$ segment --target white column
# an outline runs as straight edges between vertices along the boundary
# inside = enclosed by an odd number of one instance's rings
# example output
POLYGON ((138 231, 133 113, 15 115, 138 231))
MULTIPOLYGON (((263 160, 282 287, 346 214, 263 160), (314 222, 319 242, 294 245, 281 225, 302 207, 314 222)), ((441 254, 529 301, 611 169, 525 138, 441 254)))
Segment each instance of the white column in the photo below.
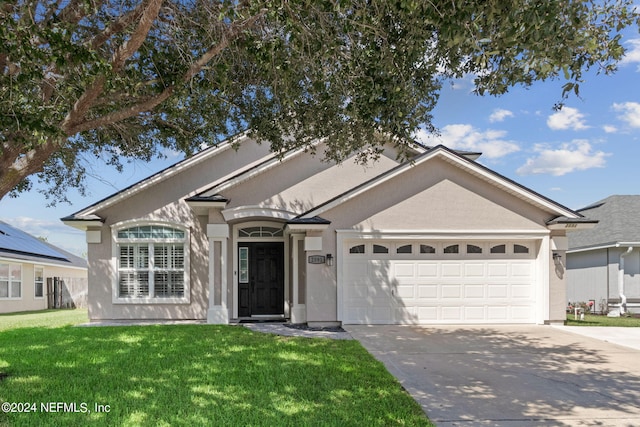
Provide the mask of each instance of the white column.
POLYGON ((292 277, 293 291, 291 317, 291 323, 306 323, 306 304, 299 304, 299 288, 301 285, 298 280, 299 276, 299 269, 301 268, 300 264, 305 262, 304 257, 301 261, 298 256, 299 254, 299 246, 304 240, 305 236, 302 234, 292 234, 291 244, 292 277))
POLYGON ((229 226, 226 224, 207 224, 207 235, 209 242, 209 306, 207 314, 207 323, 214 324, 229 324, 229 312, 227 308, 227 274, 226 269, 227 247, 227 240, 229 236, 229 226), (221 303, 215 306, 215 269, 216 261, 214 252, 215 242, 220 242, 220 254, 219 258, 220 262, 221 294, 221 303))

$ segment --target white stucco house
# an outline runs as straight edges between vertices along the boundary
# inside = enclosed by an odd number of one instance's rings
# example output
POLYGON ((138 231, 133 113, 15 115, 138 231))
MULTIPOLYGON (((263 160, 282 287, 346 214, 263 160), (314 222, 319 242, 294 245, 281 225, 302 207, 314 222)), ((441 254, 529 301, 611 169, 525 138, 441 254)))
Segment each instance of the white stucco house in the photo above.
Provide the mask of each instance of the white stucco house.
POLYGON ((568 301, 572 303, 594 301, 595 310, 620 310, 622 304, 622 311, 640 312, 640 195, 613 195, 579 210, 584 215, 600 222, 592 229, 578 231, 569 235, 569 250, 567 254, 568 301))
MULTIPOLYGON (((345 324, 423 324, 544 323, 565 321, 566 291, 563 266, 558 261, 567 248, 566 231, 592 226, 582 215, 503 176, 476 162, 480 153, 457 152, 441 146, 431 148, 415 145, 410 161, 399 162, 394 147, 388 147, 378 161, 365 167, 349 159, 340 164, 326 163, 304 150, 287 152, 280 161, 267 147, 244 135, 216 145, 63 219, 66 224, 86 231, 89 260, 89 316, 92 321, 111 319, 206 319, 211 323, 227 323, 247 319, 279 318, 315 326, 345 324)), ((317 152, 323 152, 323 142, 317 142, 317 152)))

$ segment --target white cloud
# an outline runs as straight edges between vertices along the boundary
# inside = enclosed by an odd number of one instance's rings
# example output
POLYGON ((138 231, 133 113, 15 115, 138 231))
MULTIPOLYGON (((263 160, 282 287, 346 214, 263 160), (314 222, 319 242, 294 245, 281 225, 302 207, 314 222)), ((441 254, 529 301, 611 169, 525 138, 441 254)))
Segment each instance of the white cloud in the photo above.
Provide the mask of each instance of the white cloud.
MULTIPOLYGON (((629 40, 624 44, 630 45, 627 50, 624 56, 620 62, 621 65, 635 63, 640 63, 640 38, 633 39, 629 40)), ((637 70, 640 72, 640 65, 637 70)))
POLYGON ((571 107, 563 107, 561 110, 549 116, 547 120, 547 125, 553 130, 565 130, 569 129, 576 130, 582 130, 590 128, 585 123, 584 118, 584 114, 580 113, 579 110, 571 107))
POLYGON ((489 117, 489 121, 493 123, 494 122, 501 122, 505 120, 506 118, 510 117, 514 117, 514 113, 512 111, 504 109, 495 109, 489 117))
POLYGON ((623 113, 617 117, 622 120, 627 122, 630 126, 636 128, 640 128, 640 103, 634 102, 627 102, 625 103, 614 103, 612 107, 614 111, 623 113))
POLYGON ((611 125, 605 125, 604 124, 603 129, 606 133, 616 133, 618 130, 615 126, 611 125))
POLYGON ((611 154, 600 151, 593 152, 591 145, 587 140, 575 140, 569 143, 564 143, 557 149, 553 149, 544 144, 537 144, 533 149, 538 153, 536 157, 528 159, 527 162, 516 171, 520 175, 543 174, 550 174, 556 176, 564 175, 571 172, 595 168, 604 167, 606 162, 605 158, 611 154))
POLYGON ((437 137, 432 136, 421 130, 416 136, 417 140, 428 145, 441 144, 453 149, 482 152, 484 157, 492 159, 502 157, 513 152, 519 151, 520 147, 512 141, 504 139, 507 133, 506 131, 489 129, 483 131, 475 128, 471 125, 467 124, 453 124, 442 127, 441 135, 437 137))

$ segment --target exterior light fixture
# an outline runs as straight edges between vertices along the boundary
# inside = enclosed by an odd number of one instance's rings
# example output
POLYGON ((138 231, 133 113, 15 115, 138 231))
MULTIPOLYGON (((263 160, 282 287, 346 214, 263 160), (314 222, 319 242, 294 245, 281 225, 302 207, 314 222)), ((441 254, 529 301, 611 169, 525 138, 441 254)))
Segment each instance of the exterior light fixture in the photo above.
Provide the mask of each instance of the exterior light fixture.
POLYGON ((326 262, 327 266, 333 266, 333 258, 332 254, 327 254, 326 257, 326 262))

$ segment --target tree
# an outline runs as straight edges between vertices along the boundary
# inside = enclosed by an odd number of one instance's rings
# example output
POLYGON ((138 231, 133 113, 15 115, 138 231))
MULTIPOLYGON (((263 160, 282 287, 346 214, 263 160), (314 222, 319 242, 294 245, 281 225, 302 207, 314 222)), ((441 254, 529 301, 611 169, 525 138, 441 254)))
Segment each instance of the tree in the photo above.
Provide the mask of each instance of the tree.
POLYGON ((63 200, 67 187, 83 188, 87 156, 97 156, 119 169, 124 159, 150 159, 168 149, 190 153, 245 129, 280 153, 324 137, 328 143, 325 158, 339 161, 356 149, 375 157, 387 138, 403 148, 419 125, 433 131, 431 116, 442 83, 450 78, 474 74, 477 94, 500 95, 513 86, 554 78, 566 79, 562 96, 578 91, 583 74, 593 68, 610 74, 623 54, 619 32, 638 21, 631 0, 467 1, 445 0, 142 0, 17 0, 0 3, 0 55, 0 198, 29 189, 34 178, 49 185, 48 197, 63 200))

